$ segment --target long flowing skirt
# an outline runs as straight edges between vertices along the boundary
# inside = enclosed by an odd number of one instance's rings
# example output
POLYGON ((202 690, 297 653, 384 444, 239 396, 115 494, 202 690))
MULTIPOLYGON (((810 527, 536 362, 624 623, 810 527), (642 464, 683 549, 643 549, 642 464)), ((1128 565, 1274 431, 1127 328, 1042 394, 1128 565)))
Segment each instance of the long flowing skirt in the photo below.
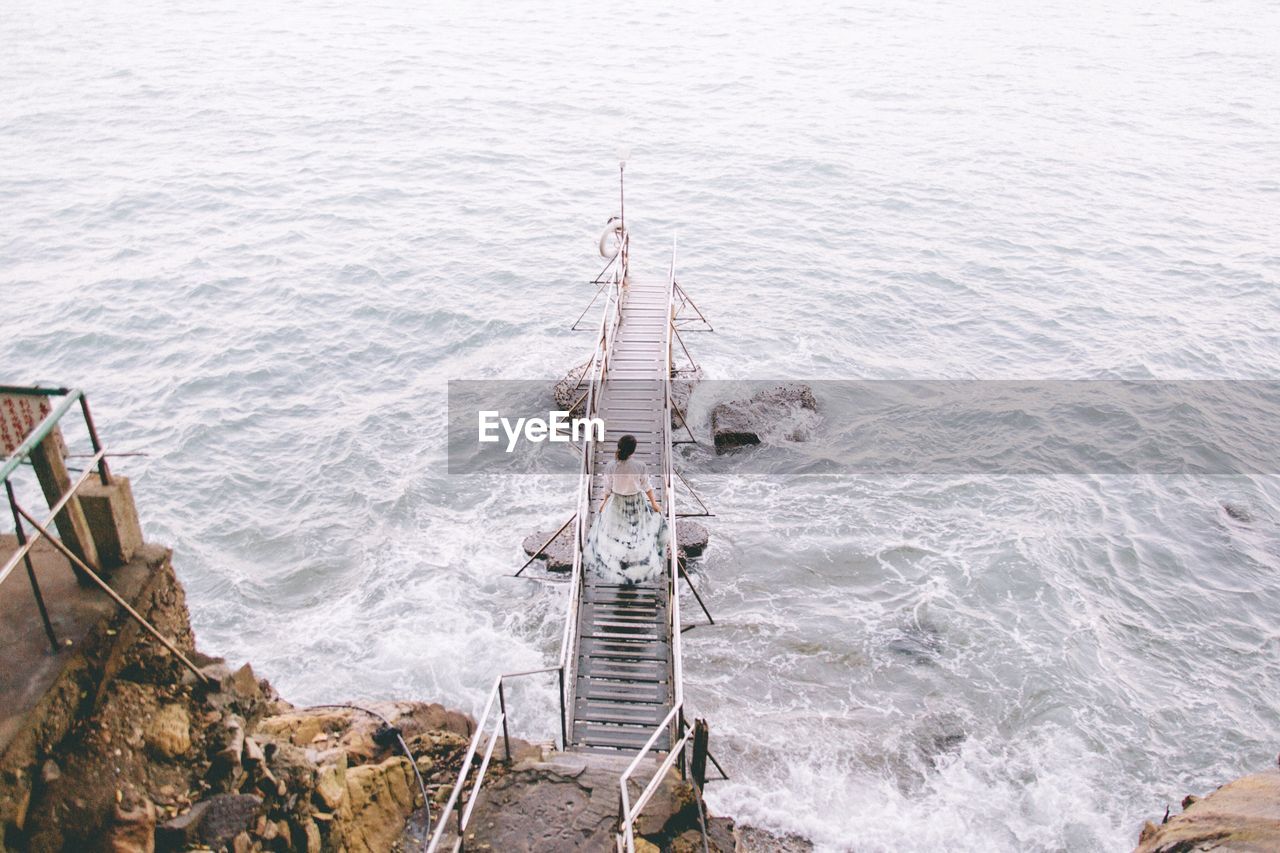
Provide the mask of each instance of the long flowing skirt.
POLYGON ((670 538, 665 517, 652 509, 643 493, 631 495, 612 494, 603 513, 597 516, 588 534, 584 557, 585 570, 604 583, 619 584, 645 583, 658 577, 663 570, 670 538))

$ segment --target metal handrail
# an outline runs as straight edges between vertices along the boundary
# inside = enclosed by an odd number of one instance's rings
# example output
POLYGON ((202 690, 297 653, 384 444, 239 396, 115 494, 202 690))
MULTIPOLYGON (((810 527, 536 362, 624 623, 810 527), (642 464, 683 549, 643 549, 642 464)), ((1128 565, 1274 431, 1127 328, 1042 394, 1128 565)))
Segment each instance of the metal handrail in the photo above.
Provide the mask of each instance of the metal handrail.
POLYGON ((561 668, 557 666, 500 675, 496 678, 480 715, 449 799, 441 810, 440 819, 426 849, 430 853, 437 850, 447 828, 447 816, 451 811, 457 814, 455 851, 460 849, 465 831, 477 802, 481 788, 498 736, 501 735, 504 743, 504 757, 509 762, 511 758, 510 740, 504 688, 505 680, 537 675, 562 672, 561 668), (467 780, 482 737, 489 728, 492 717, 492 729, 482 762, 472 785, 465 809, 461 807, 459 798, 466 787, 467 780), (493 716, 496 701, 496 716, 493 716))
MULTIPOLYGON (((18 467, 53 430, 70 408, 79 402, 95 454, 102 449, 85 395, 80 389, 62 387, 54 388, 0 385, 0 394, 45 397, 62 396, 63 398, 0 466, 0 480, 6 481, 18 467)), ((105 459, 100 458, 97 463, 99 475, 103 485, 110 485, 110 473, 105 459)))
POLYGON ((58 646, 30 557, 33 546, 43 538, 67 559, 80 576, 96 585, 146 631, 160 643, 203 683, 213 680, 110 586, 84 559, 51 533, 48 528, 66 508, 87 480, 96 473, 105 487, 111 485, 111 476, 106 460, 106 451, 99 438, 85 394, 79 389, 60 387, 55 388, 0 385, 0 394, 40 397, 63 397, 0 466, 0 474, 13 517, 19 546, 0 569, 0 583, 4 582, 20 563, 26 564, 29 579, 45 630, 54 649, 58 646), (21 463, 30 457, 39 445, 53 434, 63 417, 78 402, 94 452, 80 475, 49 508, 49 515, 42 523, 18 503, 11 477, 21 463), (34 535, 28 537, 22 524, 24 520, 34 529, 34 535))
POLYGON ((634 822, 657 790, 664 776, 678 759, 690 737, 684 720, 680 602, 678 589, 679 549, 676 529, 674 467, 671 448, 671 341, 675 285, 676 242, 674 238, 668 280, 668 335, 664 361, 664 462, 663 471, 669 535, 668 572, 669 617, 672 640, 673 674, 673 706, 620 777, 620 828, 617 839, 618 849, 635 853, 634 822), (629 780, 664 732, 671 732, 672 746, 633 806, 630 801, 629 780))
MULTIPOLYGON (((595 472, 595 455, 588 446, 583 453, 578 494, 574 544, 574 554, 564 630, 562 636, 560 663, 563 673, 561 703, 562 726, 567 728, 572 705, 573 671, 572 649, 584 580, 582 557, 586 542, 590 513, 591 485, 595 472)), ((614 269, 590 366, 586 374, 588 378, 587 398, 584 413, 588 419, 598 414, 598 394, 607 379, 613 339, 621 319, 622 292, 629 273, 629 234, 624 230, 618 256, 620 262, 614 269)))
MULTIPOLYGON (((438 850, 448 824, 444 816, 453 811, 457 812, 455 852, 462 848, 465 831, 477 802, 498 734, 502 733, 506 760, 511 758, 504 685, 506 679, 556 672, 559 682, 561 749, 568 747, 573 670, 572 651, 578 610, 584 585, 582 555, 588 528, 591 482, 595 471, 594 454, 589 446, 583 452, 576 506, 574 558, 559 660, 556 666, 498 676, 481 713, 461 766, 457 782, 441 813, 441 819, 426 849, 430 853, 438 850), (492 718, 492 731, 465 808, 459 806, 472 764, 492 718), (498 704, 497 716, 493 716, 495 699, 498 704)), ((594 417, 598 411, 599 392, 607 379, 612 344, 621 318, 621 301, 629 270, 629 236, 624 229, 616 264, 611 264, 613 271, 594 349, 586 375, 588 383, 584 413, 587 418, 594 417)))

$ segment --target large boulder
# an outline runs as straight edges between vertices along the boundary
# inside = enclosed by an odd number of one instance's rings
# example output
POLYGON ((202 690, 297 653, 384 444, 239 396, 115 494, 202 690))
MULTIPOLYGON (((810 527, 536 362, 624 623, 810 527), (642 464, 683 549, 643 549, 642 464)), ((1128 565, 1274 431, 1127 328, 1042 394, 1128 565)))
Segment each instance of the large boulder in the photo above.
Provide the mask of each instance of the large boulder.
MULTIPOLYGON (((566 572, 571 570, 573 562, 573 541, 575 526, 571 524, 559 533, 551 543, 542 551, 542 557, 549 571, 566 572)), ((554 530, 540 530, 526 537, 523 542, 523 549, 527 555, 532 556, 553 536, 554 530)))
POLYGON ((1170 853, 1193 850, 1252 851, 1280 851, 1280 772, 1270 771, 1240 778, 1221 787, 1203 799, 1190 796, 1184 799, 1184 811, 1159 825, 1149 822, 1143 827, 1135 853, 1170 853))
POLYGON ((587 387, 585 378, 591 364, 590 360, 573 368, 553 388, 553 398, 558 410, 569 411, 571 417, 582 417, 585 412, 585 394, 587 387))
POLYGON ((682 556, 687 559, 699 556, 704 552, 709 543, 709 530, 703 525, 687 519, 677 519, 676 524, 677 539, 682 556))
POLYGON ((747 398, 717 404, 711 412, 711 425, 716 453, 723 453, 735 448, 760 444, 766 436, 780 434, 791 440, 804 440, 805 434, 802 424, 805 414, 817 412, 817 402, 810 386, 799 383, 786 383, 761 391, 747 398))

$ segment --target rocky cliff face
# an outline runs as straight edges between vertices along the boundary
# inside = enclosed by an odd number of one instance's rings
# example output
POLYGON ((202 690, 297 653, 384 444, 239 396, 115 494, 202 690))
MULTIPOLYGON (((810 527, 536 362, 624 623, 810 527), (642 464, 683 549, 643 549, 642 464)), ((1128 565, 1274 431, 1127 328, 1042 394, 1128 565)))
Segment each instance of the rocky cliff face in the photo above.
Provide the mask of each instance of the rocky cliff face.
POLYGON ((366 708, 294 708, 246 665, 233 673, 221 661, 196 652, 183 594, 165 549, 151 549, 145 567, 150 573, 132 605, 201 667, 206 679, 196 677, 121 611, 95 630, 82 657, 69 662, 65 676, 31 717, 0 760, 0 816, 6 824, 0 850, 134 852, 199 847, 230 850, 387 851, 395 845, 411 815, 423 805, 423 794, 448 793, 475 724, 468 717, 432 704, 409 702, 372 704, 366 708), (392 729, 397 730, 417 762, 415 771, 392 729))

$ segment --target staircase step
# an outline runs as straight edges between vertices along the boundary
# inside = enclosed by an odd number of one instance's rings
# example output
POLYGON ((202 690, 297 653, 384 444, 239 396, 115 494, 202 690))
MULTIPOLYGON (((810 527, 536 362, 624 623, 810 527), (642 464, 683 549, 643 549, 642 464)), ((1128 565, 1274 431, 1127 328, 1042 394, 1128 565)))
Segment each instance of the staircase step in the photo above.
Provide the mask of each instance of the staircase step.
MULTIPOLYGON (((643 747, 653 733, 652 728, 620 726, 587 722, 581 725, 575 724, 575 744, 587 747, 611 747, 634 750, 643 747)), ((664 751, 670 748, 670 734, 664 731, 655 742, 654 748, 664 751)))
POLYGON ((605 700, 623 702, 658 704, 667 702, 670 692, 667 684, 650 682, 614 681, 598 678, 580 677, 575 696, 590 700, 605 700))
POLYGON ((669 711, 668 707, 661 705, 628 703, 597 700, 579 700, 575 709, 575 723, 607 723, 648 727, 650 730, 664 719, 669 711))

